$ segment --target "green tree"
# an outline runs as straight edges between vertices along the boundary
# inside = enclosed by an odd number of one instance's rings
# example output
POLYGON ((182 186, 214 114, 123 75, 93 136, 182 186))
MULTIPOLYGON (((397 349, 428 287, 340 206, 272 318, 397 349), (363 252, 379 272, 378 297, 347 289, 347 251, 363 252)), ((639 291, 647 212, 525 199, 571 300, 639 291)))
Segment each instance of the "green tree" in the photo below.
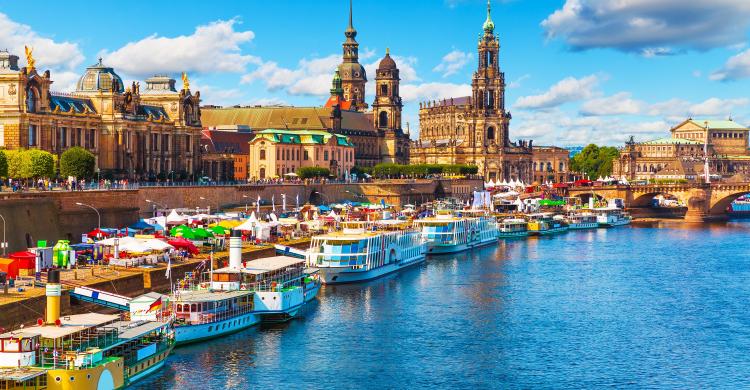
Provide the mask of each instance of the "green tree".
POLYGON ((296 172, 299 177, 303 179, 313 178, 320 177, 326 177, 330 176, 330 170, 326 168, 318 167, 301 167, 296 172))
POLYGON ((54 175, 55 160, 51 153, 37 149, 31 149, 24 152, 29 155, 30 163, 31 161, 30 172, 30 178, 48 178, 54 175))
POLYGON ((30 155, 23 150, 7 150, 3 152, 6 155, 8 164, 8 177, 16 179, 23 179, 31 177, 31 162, 30 155))
POLYGON ((8 177, 8 160, 6 155, 4 151, 3 151, 1 152, 0 153, 0 177, 8 177))
POLYGON ((60 158, 60 173, 63 177, 67 177, 71 176, 80 179, 89 179, 94 177, 96 160, 94 154, 83 148, 79 147, 74 147, 65 151, 60 158))
POLYGON ((570 167, 572 171, 585 173, 591 180, 610 175, 612 172, 613 160, 619 156, 619 152, 617 148, 604 146, 600 147, 594 144, 589 144, 579 153, 572 158, 570 162, 570 167))

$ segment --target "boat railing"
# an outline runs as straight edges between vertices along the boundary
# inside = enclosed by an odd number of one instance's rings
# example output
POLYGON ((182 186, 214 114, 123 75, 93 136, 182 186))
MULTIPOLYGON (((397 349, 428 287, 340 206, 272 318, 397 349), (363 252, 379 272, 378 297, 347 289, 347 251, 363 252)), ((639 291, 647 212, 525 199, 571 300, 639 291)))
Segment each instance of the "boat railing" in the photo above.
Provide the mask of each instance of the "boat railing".
POLYGON ((251 300, 247 303, 237 305, 228 310, 224 310, 212 312, 189 312, 179 313, 177 322, 178 326, 181 323, 192 325, 197 325, 218 322, 236 317, 236 316, 252 312, 254 308, 251 300))

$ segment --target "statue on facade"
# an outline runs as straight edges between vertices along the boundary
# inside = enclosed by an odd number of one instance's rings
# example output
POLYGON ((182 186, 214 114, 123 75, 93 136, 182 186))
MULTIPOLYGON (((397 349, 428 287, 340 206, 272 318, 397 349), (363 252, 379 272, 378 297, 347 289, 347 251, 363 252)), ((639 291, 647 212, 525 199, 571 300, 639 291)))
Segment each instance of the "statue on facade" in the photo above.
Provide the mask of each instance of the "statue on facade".
POLYGON ((187 91, 188 89, 189 91, 189 81, 188 76, 186 72, 182 72, 183 89, 187 91))
POLYGON ((27 60, 27 66, 30 70, 35 69, 35 61, 33 57, 33 48, 28 47, 30 46, 25 46, 25 52, 27 60))

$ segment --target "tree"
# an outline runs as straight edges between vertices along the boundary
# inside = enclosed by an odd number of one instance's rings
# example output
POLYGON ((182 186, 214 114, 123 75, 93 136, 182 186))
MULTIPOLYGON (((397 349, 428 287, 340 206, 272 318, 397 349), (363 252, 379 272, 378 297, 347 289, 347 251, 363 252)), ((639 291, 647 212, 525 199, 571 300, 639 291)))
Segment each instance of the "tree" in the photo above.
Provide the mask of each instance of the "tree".
POLYGON ((0 177, 8 177, 8 160, 6 155, 4 152, 0 152, 0 177))
POLYGON ((31 177, 31 163, 30 156, 22 150, 7 150, 3 152, 6 155, 8 163, 8 177, 16 179, 22 179, 31 177))
POLYGON ((73 147, 63 152, 60 158, 60 174, 64 177, 69 177, 71 176, 80 179, 89 179, 94 177, 96 160, 94 154, 83 148, 79 147, 73 147))
POLYGON ((326 168, 318 167, 301 167, 296 172, 299 177, 303 179, 313 178, 320 177, 326 177, 330 176, 330 170, 326 168))
POLYGON ((571 170, 587 174, 590 179, 595 179, 607 176, 612 173, 613 160, 619 156, 619 151, 617 148, 604 146, 600 147, 594 144, 590 144, 570 160, 570 166, 571 170))
POLYGON ((55 161, 52 153, 37 149, 31 149, 24 152, 29 155, 30 163, 31 161, 30 172, 30 178, 51 178, 54 174, 55 161))

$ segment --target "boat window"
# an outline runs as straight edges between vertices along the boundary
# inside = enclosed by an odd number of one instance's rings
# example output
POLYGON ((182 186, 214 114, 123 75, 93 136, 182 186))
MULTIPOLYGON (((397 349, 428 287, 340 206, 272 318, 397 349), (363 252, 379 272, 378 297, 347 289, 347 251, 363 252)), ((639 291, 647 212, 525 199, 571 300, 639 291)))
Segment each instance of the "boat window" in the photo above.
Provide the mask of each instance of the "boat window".
POLYGON ((191 305, 191 310, 192 312, 196 312, 198 311, 197 308, 197 303, 196 305, 195 303, 191 305))

